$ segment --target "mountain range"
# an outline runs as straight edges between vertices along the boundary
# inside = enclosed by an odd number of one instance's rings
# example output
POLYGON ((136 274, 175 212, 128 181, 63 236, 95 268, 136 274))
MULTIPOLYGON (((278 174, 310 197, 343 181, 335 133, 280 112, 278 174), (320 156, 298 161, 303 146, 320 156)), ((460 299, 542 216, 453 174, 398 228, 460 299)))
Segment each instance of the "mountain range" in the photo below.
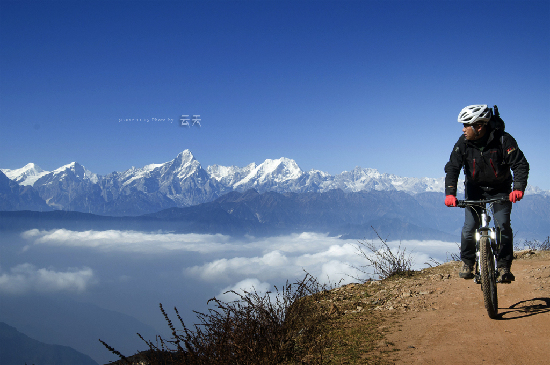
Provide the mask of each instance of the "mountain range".
MULTIPOLYGON (((182 233, 223 234, 233 236, 244 236, 265 237, 304 232, 318 232, 345 238, 361 239, 374 236, 373 230, 392 239, 408 239, 456 241, 459 236, 464 213, 461 209, 447 208, 443 203, 444 193, 421 193, 413 195, 398 191, 371 191, 345 192, 340 189, 335 189, 322 193, 281 193, 270 191, 261 194, 252 188, 244 192, 232 191, 210 202, 187 207, 174 207, 139 216, 114 217, 71 211, 0 211, 0 232, 20 232, 32 229, 48 230, 65 229, 80 231, 94 230, 159 231, 182 233)), ((545 239, 550 231, 550 196, 538 195, 527 195, 513 210, 514 231, 518 242, 522 239, 545 239)))
MULTIPOLYGON (((2 169, 0 173, 0 210, 67 210, 113 216, 135 216, 152 213, 172 207, 187 207, 212 201, 231 191, 244 192, 252 188, 260 194, 270 191, 281 193, 323 193, 336 189, 346 192, 373 191, 404 192, 411 195, 427 192, 444 192, 444 178, 408 178, 380 172, 374 169, 357 167, 351 171, 346 171, 334 176, 318 170, 303 171, 294 160, 282 157, 274 160, 268 159, 260 164, 251 163, 244 167, 211 165, 204 169, 188 149, 177 155, 173 160, 160 164, 150 164, 140 168, 133 167, 123 172, 115 172, 102 176, 91 172, 77 162, 72 162, 53 171, 45 171, 31 162, 18 170, 2 169)), ((550 193, 534 187, 529 187, 527 193, 549 195, 550 193)))

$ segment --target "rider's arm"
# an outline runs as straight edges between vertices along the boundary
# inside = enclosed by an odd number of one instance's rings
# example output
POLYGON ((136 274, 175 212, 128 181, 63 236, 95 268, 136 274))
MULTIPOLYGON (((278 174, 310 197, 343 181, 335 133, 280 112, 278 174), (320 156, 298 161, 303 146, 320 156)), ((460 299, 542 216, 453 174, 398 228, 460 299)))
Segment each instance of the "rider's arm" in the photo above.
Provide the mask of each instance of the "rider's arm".
POLYGON ((445 195, 452 195, 456 196, 457 192, 457 184, 460 173, 463 166, 463 153, 462 149, 464 148, 463 135, 456 143, 451 153, 449 160, 445 166, 446 177, 445 178, 445 195))
POLYGON ((524 192, 527 186, 527 182, 529 171, 529 165, 523 153, 519 148, 515 139, 507 133, 504 135, 503 146, 505 163, 510 167, 513 172, 514 177, 513 190, 518 190, 524 192))

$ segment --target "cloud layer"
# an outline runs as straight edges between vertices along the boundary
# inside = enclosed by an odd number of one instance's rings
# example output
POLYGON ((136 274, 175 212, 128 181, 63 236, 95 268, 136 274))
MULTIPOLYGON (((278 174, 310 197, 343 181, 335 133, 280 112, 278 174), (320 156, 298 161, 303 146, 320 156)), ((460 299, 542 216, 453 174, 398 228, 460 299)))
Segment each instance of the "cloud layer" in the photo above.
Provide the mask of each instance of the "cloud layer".
POLYGON ((11 268, 10 273, 2 273, 0 276, 0 293, 19 294, 30 292, 58 292, 62 291, 69 292, 83 292, 90 284, 94 282, 94 275, 93 270, 87 267, 79 269, 70 269, 64 272, 59 272, 52 269, 40 268, 28 263, 24 263, 11 268))
MULTIPOLYGON (((324 234, 307 232, 284 236, 261 238, 248 237, 237 239, 219 234, 213 235, 164 233, 160 232, 150 233, 131 231, 87 231, 81 232, 62 229, 47 231, 32 229, 21 234, 25 239, 31 242, 30 249, 34 246, 51 246, 71 248, 84 248, 103 253, 130 253, 146 255, 169 255, 173 257, 183 256, 191 252, 200 254, 199 259, 188 265, 182 264, 181 273, 191 279, 231 287, 239 283, 246 285, 245 280, 256 280, 260 283, 272 282, 303 277, 305 271, 318 278, 321 283, 346 283, 366 278, 373 271, 365 266, 366 260, 357 254, 358 241, 341 239, 324 234)), ((441 261, 452 252, 457 250, 456 244, 438 241, 410 241, 387 242, 391 250, 405 249, 410 252, 415 267, 419 268, 432 257, 441 261)))
POLYGON ((22 233, 22 237, 31 240, 37 245, 76 247, 84 247, 109 252, 116 251, 142 253, 146 254, 167 253, 175 251, 183 251, 205 253, 216 251, 230 251, 235 248, 229 243, 231 237, 218 234, 213 235, 197 234, 148 233, 132 231, 120 231, 116 230, 96 231, 92 230, 86 231, 73 231, 65 229, 50 230, 49 231, 33 229, 22 233))

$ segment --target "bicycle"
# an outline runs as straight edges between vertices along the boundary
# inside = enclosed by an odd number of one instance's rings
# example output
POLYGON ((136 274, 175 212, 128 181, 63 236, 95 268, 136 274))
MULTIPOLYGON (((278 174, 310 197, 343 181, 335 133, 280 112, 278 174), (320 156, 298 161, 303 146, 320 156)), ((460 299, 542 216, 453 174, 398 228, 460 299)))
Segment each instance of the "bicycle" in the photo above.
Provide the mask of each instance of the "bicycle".
POLYGON ((509 199, 504 197, 495 198, 480 200, 458 200, 457 207, 463 208, 472 207, 476 207, 480 208, 479 216, 480 220, 480 227, 475 231, 476 247, 476 261, 474 269, 474 282, 481 285, 481 289, 483 293, 484 304, 490 318, 493 319, 497 318, 498 314, 497 277, 497 257, 499 250, 499 244, 496 237, 496 228, 488 226, 491 218, 487 211, 487 204, 489 204, 491 211, 493 203, 497 203, 509 201, 509 199))

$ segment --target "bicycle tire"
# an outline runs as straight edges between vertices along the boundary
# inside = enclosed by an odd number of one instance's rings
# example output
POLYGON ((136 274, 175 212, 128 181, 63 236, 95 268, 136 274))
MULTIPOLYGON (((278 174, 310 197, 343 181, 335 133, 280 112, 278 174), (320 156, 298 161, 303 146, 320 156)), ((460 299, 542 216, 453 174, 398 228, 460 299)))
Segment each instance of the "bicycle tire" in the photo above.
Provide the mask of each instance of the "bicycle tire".
POLYGON ((488 236, 482 236, 480 240, 480 275, 482 291, 483 292, 484 304, 490 318, 495 319, 498 315, 498 304, 497 287, 495 270, 494 257, 491 250, 490 241, 488 236))

